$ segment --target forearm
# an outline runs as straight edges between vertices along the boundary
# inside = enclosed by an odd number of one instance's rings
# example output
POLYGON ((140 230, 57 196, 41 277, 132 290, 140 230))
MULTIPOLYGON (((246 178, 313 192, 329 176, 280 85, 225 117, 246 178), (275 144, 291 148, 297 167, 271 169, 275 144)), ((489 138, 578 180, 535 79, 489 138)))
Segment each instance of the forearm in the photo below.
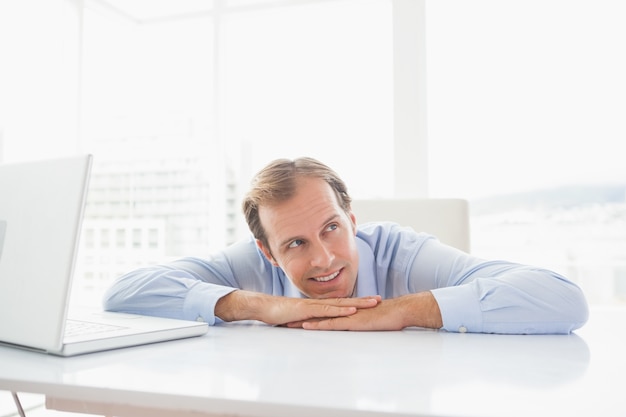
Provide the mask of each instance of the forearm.
POLYGON ((262 305, 268 302, 267 298, 268 296, 264 294, 241 290, 236 290, 220 298, 215 305, 214 312, 215 316, 226 322, 246 320, 262 320, 262 305))
POLYGON ((500 333, 568 333, 586 323, 588 313, 586 300, 580 288, 560 275, 545 269, 502 261, 486 261, 431 240, 425 243, 414 260, 411 269, 409 290, 417 292, 428 284, 440 308, 444 330, 455 332, 500 333))
POLYGON ((540 333, 568 333, 580 327, 586 322, 588 313, 586 301, 580 289, 572 283, 549 271, 527 268, 513 270, 497 278, 480 278, 463 285, 432 290, 440 306, 445 330, 456 332, 461 331, 489 333, 535 334, 540 333))
POLYGON ((420 327, 438 329, 443 326, 442 318, 438 303, 433 295, 430 291, 420 292, 420 293, 406 295, 395 299, 398 304, 398 307, 402 312, 400 319, 402 322, 402 328, 409 327, 420 327))
POLYGON ((193 283, 179 274, 175 277, 171 277, 171 271, 153 267, 134 270, 117 279, 109 288, 104 295, 103 302, 104 310, 152 315, 166 316, 174 318, 181 318, 183 308, 189 287, 193 283), (181 313, 173 313, 178 310, 181 313))
POLYGON ((215 321, 214 312, 214 306, 219 299, 235 289, 227 286, 204 282, 193 271, 184 269, 186 264, 179 262, 175 265, 181 269, 176 269, 170 266, 156 266, 132 271, 116 280, 104 295, 103 306, 105 310, 158 316, 189 320, 202 320, 212 325, 215 321))

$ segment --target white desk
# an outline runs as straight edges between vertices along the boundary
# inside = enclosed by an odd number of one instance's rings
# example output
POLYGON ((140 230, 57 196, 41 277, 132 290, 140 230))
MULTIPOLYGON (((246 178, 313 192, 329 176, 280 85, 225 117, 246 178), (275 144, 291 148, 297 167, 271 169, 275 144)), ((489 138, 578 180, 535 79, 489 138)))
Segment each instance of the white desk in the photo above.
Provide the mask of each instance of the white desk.
POLYGON ((45 394, 49 399, 48 407, 112 415, 183 415, 302 416, 499 416, 626 416, 626 341, 622 329, 626 321, 626 309, 593 310, 590 322, 576 334, 565 336, 520 336, 457 334, 411 328, 400 332, 319 332, 246 324, 213 327, 204 337, 68 358, 59 358, 0 346, 0 389, 45 394))

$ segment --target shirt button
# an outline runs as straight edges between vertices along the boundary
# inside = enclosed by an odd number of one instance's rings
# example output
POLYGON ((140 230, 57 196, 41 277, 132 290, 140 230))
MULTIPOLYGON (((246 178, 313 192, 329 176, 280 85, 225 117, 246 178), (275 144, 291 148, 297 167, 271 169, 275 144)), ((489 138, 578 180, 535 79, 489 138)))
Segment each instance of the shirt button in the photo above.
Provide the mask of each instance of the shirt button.
POLYGON ((459 332, 461 333, 465 333, 467 332, 467 328, 464 326, 460 326, 458 329, 459 332))
POLYGON ((197 322, 203 322, 206 321, 202 318, 204 317, 198 316, 196 319, 197 322))

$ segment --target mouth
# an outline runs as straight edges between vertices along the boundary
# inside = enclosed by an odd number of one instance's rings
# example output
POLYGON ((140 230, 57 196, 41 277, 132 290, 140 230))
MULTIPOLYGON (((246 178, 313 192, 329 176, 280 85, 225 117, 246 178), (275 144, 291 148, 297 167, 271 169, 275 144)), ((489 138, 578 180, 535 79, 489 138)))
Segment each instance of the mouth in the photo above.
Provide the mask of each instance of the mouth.
POLYGON ((331 281, 337 277, 340 274, 341 270, 340 270, 326 276, 314 277, 310 279, 317 282, 327 282, 331 281))

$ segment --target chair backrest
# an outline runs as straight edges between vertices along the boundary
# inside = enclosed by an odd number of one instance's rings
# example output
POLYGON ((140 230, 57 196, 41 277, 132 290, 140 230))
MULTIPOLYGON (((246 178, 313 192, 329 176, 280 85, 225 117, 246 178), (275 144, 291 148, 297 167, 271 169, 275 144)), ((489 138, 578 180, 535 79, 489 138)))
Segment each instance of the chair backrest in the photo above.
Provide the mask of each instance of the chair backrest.
POLYGON ((419 198, 415 199, 382 199, 354 200, 351 205, 358 224, 373 221, 392 221, 404 226, 412 227, 416 232, 425 232, 436 236, 441 242, 469 253, 470 249, 469 203, 465 199, 429 198, 419 198))

